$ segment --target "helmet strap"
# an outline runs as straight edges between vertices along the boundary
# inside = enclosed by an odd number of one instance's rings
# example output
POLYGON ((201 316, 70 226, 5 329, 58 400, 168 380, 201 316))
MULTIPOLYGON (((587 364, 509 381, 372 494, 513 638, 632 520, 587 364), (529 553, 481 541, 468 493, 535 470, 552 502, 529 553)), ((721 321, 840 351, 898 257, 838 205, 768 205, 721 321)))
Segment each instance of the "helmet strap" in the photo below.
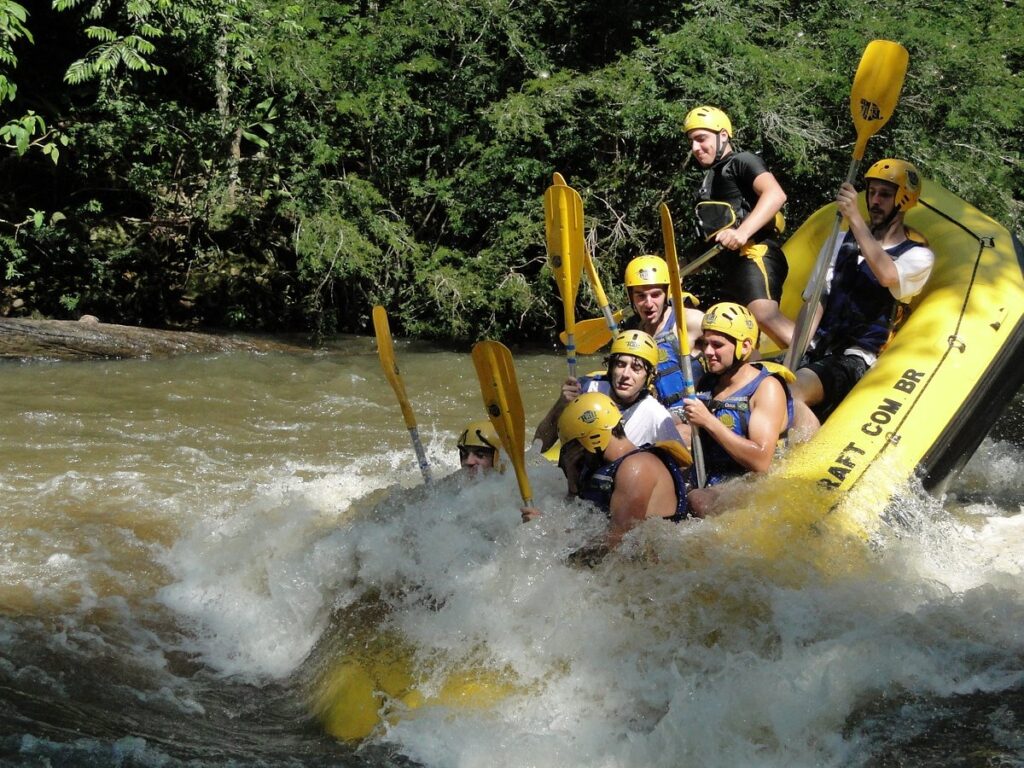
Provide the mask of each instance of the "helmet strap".
POLYGON ((723 372, 729 376, 733 374, 737 371, 746 363, 746 358, 740 359, 742 343, 740 340, 734 339, 734 358, 733 363, 723 372))
MULTIPOLYGON (((716 151, 714 159, 716 163, 723 158, 723 151, 724 147, 722 141, 722 132, 721 130, 716 133, 716 151)), ((731 143, 729 138, 726 138, 725 145, 729 145, 731 143)))

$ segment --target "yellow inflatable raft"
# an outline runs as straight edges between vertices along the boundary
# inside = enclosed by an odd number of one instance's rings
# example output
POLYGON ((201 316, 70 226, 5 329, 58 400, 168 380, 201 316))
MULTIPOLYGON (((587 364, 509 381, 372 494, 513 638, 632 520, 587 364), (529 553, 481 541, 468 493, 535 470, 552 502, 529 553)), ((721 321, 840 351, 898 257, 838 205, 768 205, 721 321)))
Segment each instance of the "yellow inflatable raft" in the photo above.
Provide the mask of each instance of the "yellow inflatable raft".
MULTIPOLYGON (((893 490, 893 481, 918 475, 926 489, 934 490, 965 463, 1024 382, 1024 252, 1019 241, 1001 225, 935 183, 926 181, 921 201, 907 214, 907 224, 923 234, 936 255, 935 265, 927 287, 913 302, 911 315, 879 359, 809 443, 795 447, 779 469, 778 478, 800 486, 811 484, 845 501, 874 467, 891 482, 869 482, 854 495, 859 499, 865 494, 875 497, 868 516, 880 514, 893 490)), ((794 318, 802 305, 800 295, 822 243, 826 240, 836 217, 834 205, 819 210, 783 246, 791 266, 782 301, 782 312, 794 318)))
MULTIPOLYGON (((935 489, 968 459, 1024 380, 1024 248, 1004 227, 934 183, 927 182, 920 203, 908 214, 907 223, 926 236, 937 257, 929 284, 915 300, 910 317, 878 361, 810 442, 797 446, 765 476, 746 483, 750 491, 736 513, 722 516, 715 538, 733 550, 741 548, 769 569, 797 559, 812 563, 817 573, 837 573, 864 556, 865 546, 847 547, 868 537, 897 489, 916 473, 927 489, 935 489)), ((325 668, 314 686, 312 709, 330 734, 345 740, 361 740, 379 726, 421 706, 485 708, 518 690, 513 680, 501 672, 451 673, 440 688, 423 690, 417 683, 424 677, 411 661, 415 655, 397 639, 354 643, 325 668)), ((800 294, 817 255, 833 226, 836 208, 830 204, 813 215, 783 246, 791 267, 781 308, 793 318, 801 306, 800 294)))

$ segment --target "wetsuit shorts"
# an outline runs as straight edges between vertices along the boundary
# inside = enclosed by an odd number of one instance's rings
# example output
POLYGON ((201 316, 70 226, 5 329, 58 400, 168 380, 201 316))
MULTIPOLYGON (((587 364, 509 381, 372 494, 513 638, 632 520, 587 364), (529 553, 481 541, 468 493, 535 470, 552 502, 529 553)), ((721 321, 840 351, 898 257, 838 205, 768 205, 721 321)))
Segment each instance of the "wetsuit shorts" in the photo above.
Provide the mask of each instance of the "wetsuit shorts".
POLYGON ((719 265, 724 274, 722 293, 724 299, 746 305, 757 299, 768 299, 779 301, 782 294, 783 285, 788 274, 788 263, 778 243, 772 239, 766 239, 760 242, 769 248, 764 257, 756 259, 749 258, 736 251, 726 251, 721 254, 719 265))
POLYGON ((822 421, 834 410, 864 375, 868 368, 866 361, 859 356, 838 353, 827 355, 819 360, 810 363, 806 366, 817 375, 822 385, 824 397, 822 402, 813 407, 814 414, 822 421))

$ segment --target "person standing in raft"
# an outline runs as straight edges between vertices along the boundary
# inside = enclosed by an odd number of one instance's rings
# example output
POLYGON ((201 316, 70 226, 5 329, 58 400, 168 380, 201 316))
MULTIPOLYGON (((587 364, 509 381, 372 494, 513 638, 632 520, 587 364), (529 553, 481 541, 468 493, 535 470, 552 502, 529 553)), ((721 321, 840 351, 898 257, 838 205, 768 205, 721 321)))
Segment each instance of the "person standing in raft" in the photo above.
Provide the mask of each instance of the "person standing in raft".
MULTIPOLYGON (((678 408, 684 392, 684 383, 680 360, 680 348, 676 334, 675 309, 669 301, 669 268, 664 258, 652 255, 641 255, 627 263, 624 278, 627 296, 635 314, 622 325, 625 330, 640 330, 651 336, 657 344, 657 356, 654 384, 658 400, 670 410, 678 408)), ((686 326, 691 336, 691 348, 700 332, 699 325, 702 313, 696 310, 686 309, 686 326)), ((692 357, 689 362, 694 380, 704 373, 698 358, 692 357)), ((686 294, 691 300, 692 294, 686 294)))
POLYGON ((489 420, 471 421, 462 432, 457 443, 460 460, 460 467, 464 474, 472 477, 486 473, 493 469, 502 470, 499 448, 501 444, 498 434, 489 420))
POLYGON ((935 259, 923 236, 904 225, 904 214, 918 202, 923 183, 914 165, 899 159, 882 159, 865 172, 868 221, 860 213, 856 188, 844 182, 837 195, 837 207, 850 226, 845 236, 837 242, 827 295, 809 351, 797 372, 793 392, 796 403, 795 432, 802 438, 812 435, 873 364, 908 311, 907 302, 922 290, 930 275, 935 259))
POLYGON ((736 151, 732 143, 733 127, 725 112, 713 106, 700 106, 690 111, 684 120, 683 131, 689 139, 692 155, 706 172, 697 194, 698 201, 713 201, 731 204, 736 217, 736 225, 719 231, 713 239, 725 249, 716 259, 724 274, 723 297, 747 306, 758 321, 759 327, 781 347, 789 346, 795 324, 781 313, 779 303, 788 269, 788 264, 777 239, 782 230, 781 209, 787 199, 786 193, 760 157, 750 152, 736 151))
MULTIPOLYGON (((689 453, 681 443, 674 441, 638 447, 627 437, 619 408, 608 395, 599 392, 583 393, 565 407, 558 419, 557 428, 561 446, 559 465, 566 477, 569 494, 592 502, 609 516, 609 530, 605 542, 573 558, 586 562, 617 546, 626 532, 639 522, 652 517, 678 522, 687 516, 685 468, 690 462, 689 453)), ((521 512, 524 523, 534 519, 542 513, 534 507, 524 507, 521 512)))
POLYGON ((747 308, 737 303, 723 302, 709 308, 702 321, 705 362, 709 371, 696 383, 697 397, 685 399, 683 408, 688 424, 699 427, 708 487, 689 491, 689 510, 695 517, 718 513, 723 506, 719 484, 748 472, 765 472, 770 468, 778 442, 783 439, 793 417, 793 403, 787 384, 794 375, 778 363, 748 362, 757 346, 759 333, 756 320, 747 308))
POLYGON ((563 384, 561 394, 535 430, 534 442, 542 453, 556 442, 558 419, 568 404, 585 392, 600 392, 610 397, 619 409, 628 438, 638 445, 670 440, 679 441, 680 436, 670 413, 650 394, 658 359, 658 347, 649 335, 641 331, 621 331, 613 341, 606 361, 606 372, 579 378, 568 377, 563 384))

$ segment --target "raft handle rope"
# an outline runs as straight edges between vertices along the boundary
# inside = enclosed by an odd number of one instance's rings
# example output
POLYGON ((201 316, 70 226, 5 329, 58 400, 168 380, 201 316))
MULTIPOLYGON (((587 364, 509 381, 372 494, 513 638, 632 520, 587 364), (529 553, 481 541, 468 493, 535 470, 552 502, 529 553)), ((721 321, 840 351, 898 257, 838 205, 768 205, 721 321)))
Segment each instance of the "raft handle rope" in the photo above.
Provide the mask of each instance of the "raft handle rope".
MULTIPOLYGON (((959 333, 974 286, 982 257, 986 248, 991 248, 995 246, 994 238, 977 234, 961 222, 925 201, 922 196, 918 203, 958 227, 977 241, 979 246, 960 310, 957 315, 955 329, 948 339, 947 349, 929 373, 918 393, 894 428, 893 434, 897 435, 921 398, 926 391, 938 370, 944 366, 951 351, 955 348, 963 354, 966 350, 966 344, 961 341, 959 333)), ((868 467, 880 458, 890 444, 895 444, 899 440, 886 440, 868 467)))

